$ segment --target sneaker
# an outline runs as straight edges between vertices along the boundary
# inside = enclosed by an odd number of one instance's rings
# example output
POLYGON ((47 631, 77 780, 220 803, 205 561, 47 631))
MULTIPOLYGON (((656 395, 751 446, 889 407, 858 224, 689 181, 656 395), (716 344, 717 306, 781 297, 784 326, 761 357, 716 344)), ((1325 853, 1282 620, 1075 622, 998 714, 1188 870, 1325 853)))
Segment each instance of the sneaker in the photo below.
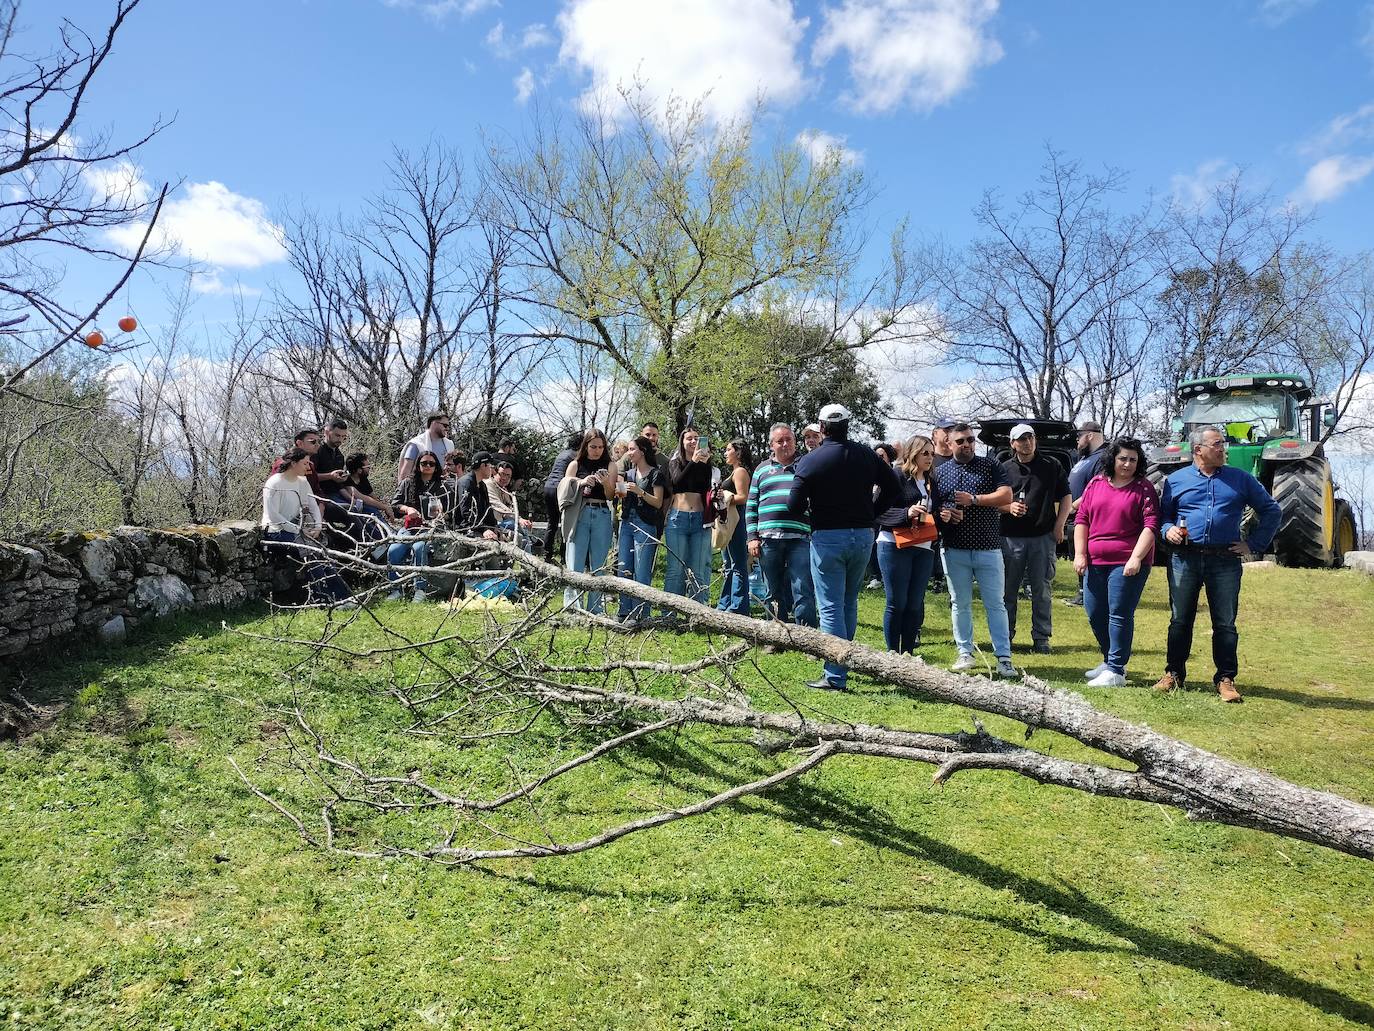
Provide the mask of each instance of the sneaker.
POLYGON ((950 667, 951 672, 961 673, 969 671, 975 668, 976 662, 972 654, 961 654, 950 667))
POLYGON ((1096 687, 1120 687, 1125 686, 1125 679, 1123 674, 1114 672, 1110 668, 1106 668, 1092 679, 1088 681, 1087 686, 1096 687))
POLYGON ((1084 603, 1083 593, 1080 591, 1070 598, 1065 599, 1065 604, 1071 606, 1082 607, 1084 603))
POLYGON ((1104 661, 1096 666, 1084 672, 1084 679, 1091 680, 1109 668, 1108 664, 1104 661))
MULTIPOLYGON (((340 609, 349 610, 356 609, 360 606, 360 602, 355 598, 350 597, 336 603, 334 607, 340 609)), ((1235 700, 1240 700, 1238 694, 1235 700)))
POLYGON ((881 581, 877 579, 872 579, 867 584, 867 589, 872 590, 880 589, 883 586, 881 581))
POLYGON ((1223 702, 1232 703, 1240 703, 1244 701, 1235 686, 1233 679, 1229 677, 1221 677, 1218 681, 1216 685, 1219 697, 1223 702))
POLYGON ((412 601, 417 604, 423 603, 428 600, 429 596, 424 590, 417 589, 414 593, 412 601))
POLYGON ((1051 654, 1052 650, 1049 641, 1035 641, 1032 648, 1034 653, 1041 654, 1051 654))
POLYGON ((816 680, 805 684, 805 687, 816 690, 839 691, 846 691, 847 689, 845 685, 835 683, 824 675, 816 680))
POLYGON ((1154 685, 1153 690, 1160 693, 1167 694, 1181 689, 1182 685, 1178 677, 1171 672, 1166 671, 1154 685))
POLYGON ((998 657, 995 675, 1002 678, 1013 679, 1020 679, 1020 674, 1009 657, 998 657))
POLYGON ((402 599, 402 592, 399 590, 393 590, 388 593, 386 597, 386 601, 398 601, 402 599))

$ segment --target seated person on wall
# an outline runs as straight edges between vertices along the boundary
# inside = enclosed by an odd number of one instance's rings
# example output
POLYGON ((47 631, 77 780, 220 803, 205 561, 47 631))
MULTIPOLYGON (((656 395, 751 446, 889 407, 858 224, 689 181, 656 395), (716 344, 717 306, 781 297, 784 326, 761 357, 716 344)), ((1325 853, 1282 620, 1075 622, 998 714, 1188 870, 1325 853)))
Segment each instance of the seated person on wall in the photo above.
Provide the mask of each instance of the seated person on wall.
POLYGON ((274 466, 278 471, 269 476, 262 488, 262 521, 264 545, 297 567, 306 580, 309 600, 313 603, 352 606, 351 591, 333 563, 323 554, 319 544, 323 528, 319 507, 308 481, 312 468, 312 455, 302 447, 289 449, 274 466))
POLYGON ((508 539, 517 540, 522 549, 532 551, 534 542, 529 532, 533 526, 532 520, 518 517, 518 505, 512 487, 514 468, 509 461, 499 460, 496 475, 483 481, 488 497, 488 503, 498 529, 505 532, 508 539))
POLYGON ((397 519, 396 511, 389 502, 376 496, 370 481, 371 466, 369 456, 361 452, 354 452, 347 457, 345 467, 348 477, 343 486, 343 493, 354 513, 363 517, 363 537, 367 540, 377 540, 389 534, 388 522, 397 519))
MULTIPOLYGON (((423 568, 431 565, 431 540, 435 528, 442 526, 446 512, 452 507, 452 495, 442 476, 440 460, 434 452, 422 450, 415 460, 413 475, 399 483, 392 504, 403 520, 402 529, 387 551, 387 579, 395 584, 402 576, 396 567, 408 564, 423 568)), ((424 601, 428 595, 428 581, 421 575, 416 578, 414 601, 424 601)), ((388 596, 391 601, 401 598, 401 590, 396 586, 388 596)))

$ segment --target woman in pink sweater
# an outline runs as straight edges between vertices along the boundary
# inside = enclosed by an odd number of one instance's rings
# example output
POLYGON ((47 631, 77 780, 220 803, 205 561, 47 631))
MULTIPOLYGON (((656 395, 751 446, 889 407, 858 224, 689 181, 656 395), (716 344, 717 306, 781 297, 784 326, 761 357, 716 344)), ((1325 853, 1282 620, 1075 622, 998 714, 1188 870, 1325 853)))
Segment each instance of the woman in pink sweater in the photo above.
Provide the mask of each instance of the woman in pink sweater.
POLYGON ((1090 687, 1116 687, 1125 685, 1125 668, 1131 654, 1135 612, 1152 564, 1155 537, 1160 525, 1158 495, 1146 477, 1143 445, 1137 440, 1122 437, 1108 447, 1102 474, 1092 480, 1085 491, 1076 515, 1074 568, 1080 575, 1086 574, 1084 585, 1084 607, 1105 660, 1084 674, 1090 687))

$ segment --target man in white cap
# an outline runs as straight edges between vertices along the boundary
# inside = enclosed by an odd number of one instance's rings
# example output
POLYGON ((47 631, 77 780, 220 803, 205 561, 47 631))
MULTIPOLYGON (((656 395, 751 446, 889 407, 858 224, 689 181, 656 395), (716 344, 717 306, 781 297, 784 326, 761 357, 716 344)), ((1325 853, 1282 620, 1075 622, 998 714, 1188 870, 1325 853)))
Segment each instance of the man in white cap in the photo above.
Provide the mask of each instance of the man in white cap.
POLYGON ((1004 599, 1010 640, 1015 641, 1019 590, 1024 579, 1029 581, 1031 592, 1031 635, 1034 652, 1049 654, 1052 631, 1052 585, 1055 573, 1057 544, 1062 543, 1073 500, 1066 471, 1059 461, 1038 454, 1036 436, 1032 426, 1022 423, 1011 428, 1011 456, 1001 464, 1013 497, 1003 508, 1000 523, 1005 576, 1004 599))
MULTIPOLYGON (((875 513, 885 512, 898 497, 899 487, 895 473, 871 448, 848 440, 851 413, 842 405, 832 404, 821 409, 819 421, 825 440, 797 463, 788 508, 797 513, 809 507, 811 514, 811 567, 821 631, 852 641, 857 629, 858 599, 874 538, 875 513)), ((844 690, 847 686, 847 667, 827 660, 822 677, 806 685, 814 689, 844 690)))

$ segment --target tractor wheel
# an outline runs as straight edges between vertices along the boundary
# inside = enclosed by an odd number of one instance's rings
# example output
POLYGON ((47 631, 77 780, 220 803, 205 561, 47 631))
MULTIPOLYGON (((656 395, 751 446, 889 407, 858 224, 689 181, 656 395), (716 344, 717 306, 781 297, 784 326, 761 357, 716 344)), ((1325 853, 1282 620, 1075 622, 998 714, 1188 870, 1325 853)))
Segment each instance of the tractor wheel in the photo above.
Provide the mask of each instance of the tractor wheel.
POLYGON ((1324 510, 1329 494, 1329 468, 1324 458, 1314 457, 1278 466, 1274 474, 1272 494, 1281 509, 1280 527, 1274 541, 1275 555, 1280 564, 1292 567, 1315 568, 1326 566, 1331 558, 1326 537, 1324 510))
POLYGON ((1332 550, 1332 564, 1334 568, 1341 568, 1344 564, 1344 557, 1348 552, 1356 550, 1358 537, 1356 525, 1350 505, 1345 500, 1337 500, 1335 507, 1334 527, 1332 550))

